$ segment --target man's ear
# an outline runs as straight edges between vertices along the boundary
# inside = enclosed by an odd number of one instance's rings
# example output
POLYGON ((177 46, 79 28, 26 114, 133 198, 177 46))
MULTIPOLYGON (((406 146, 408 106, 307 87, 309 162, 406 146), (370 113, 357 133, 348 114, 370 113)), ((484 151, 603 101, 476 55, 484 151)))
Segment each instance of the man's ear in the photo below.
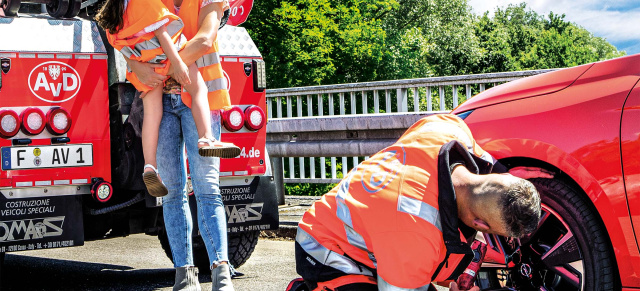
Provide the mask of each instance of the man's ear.
POLYGON ((489 225, 484 221, 481 219, 477 218, 473 220, 473 228, 480 231, 485 232, 489 230, 489 225))

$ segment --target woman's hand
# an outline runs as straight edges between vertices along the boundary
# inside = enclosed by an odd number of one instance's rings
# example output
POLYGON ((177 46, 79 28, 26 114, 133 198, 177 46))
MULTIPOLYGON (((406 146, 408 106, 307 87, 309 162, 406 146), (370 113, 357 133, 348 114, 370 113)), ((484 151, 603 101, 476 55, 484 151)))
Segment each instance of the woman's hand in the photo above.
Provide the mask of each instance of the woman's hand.
POLYGON ((136 74, 137 78, 144 84, 151 87, 155 87, 161 85, 166 78, 166 77, 162 75, 155 72, 155 68, 161 68, 165 66, 164 64, 153 64, 136 61, 125 58, 132 72, 136 74))

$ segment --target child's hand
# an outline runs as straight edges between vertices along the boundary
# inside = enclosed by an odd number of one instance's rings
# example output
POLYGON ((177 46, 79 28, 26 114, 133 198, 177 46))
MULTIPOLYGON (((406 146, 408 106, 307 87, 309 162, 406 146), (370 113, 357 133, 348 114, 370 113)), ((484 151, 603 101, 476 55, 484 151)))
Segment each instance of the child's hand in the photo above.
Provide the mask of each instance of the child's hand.
POLYGON ((191 81, 189 77, 189 70, 185 63, 183 62, 179 62, 179 64, 175 64, 173 78, 182 85, 187 85, 191 84, 191 81))

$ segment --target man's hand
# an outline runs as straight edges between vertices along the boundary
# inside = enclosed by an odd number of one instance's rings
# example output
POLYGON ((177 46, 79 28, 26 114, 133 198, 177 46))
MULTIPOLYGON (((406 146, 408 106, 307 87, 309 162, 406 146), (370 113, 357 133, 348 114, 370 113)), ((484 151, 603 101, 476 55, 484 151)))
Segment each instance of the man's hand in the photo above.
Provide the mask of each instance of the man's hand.
POLYGON ((139 80, 144 84, 151 87, 155 87, 162 84, 166 77, 162 75, 155 72, 155 68, 160 68, 164 67, 164 64, 153 64, 136 61, 125 58, 132 72, 135 73, 139 80))
MULTIPOLYGON (((461 291, 458 287, 457 283, 455 282, 451 282, 449 286, 449 291, 461 291)), ((480 291, 479 287, 477 286, 475 286, 468 290, 469 291, 480 291)))
POLYGON ((541 168, 535 167, 530 167, 518 166, 520 167, 515 167, 509 170, 509 173, 514 176, 519 177, 523 179, 540 178, 546 178, 550 179, 554 177, 554 173, 550 171, 541 168))

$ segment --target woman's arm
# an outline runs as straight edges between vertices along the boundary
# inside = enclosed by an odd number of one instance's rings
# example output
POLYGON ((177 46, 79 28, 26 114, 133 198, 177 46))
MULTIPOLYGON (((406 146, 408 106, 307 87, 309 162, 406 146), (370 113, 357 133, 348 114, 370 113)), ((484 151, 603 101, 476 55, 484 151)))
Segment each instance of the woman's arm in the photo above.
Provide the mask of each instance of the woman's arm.
POLYGON ((164 64, 155 64, 140 62, 135 60, 131 60, 125 56, 123 56, 132 72, 135 73, 139 80, 144 84, 151 87, 155 87, 163 82, 166 77, 155 72, 155 68, 160 68, 164 67, 164 64))
MULTIPOLYGON (((215 2, 205 6, 200 10, 198 22, 199 27, 198 31, 194 37, 188 41, 185 47, 179 53, 184 63, 188 66, 194 63, 206 53, 212 46, 217 36, 218 30, 223 13, 223 2, 215 2)), ((169 75, 173 75, 173 68, 169 68, 169 75)))

